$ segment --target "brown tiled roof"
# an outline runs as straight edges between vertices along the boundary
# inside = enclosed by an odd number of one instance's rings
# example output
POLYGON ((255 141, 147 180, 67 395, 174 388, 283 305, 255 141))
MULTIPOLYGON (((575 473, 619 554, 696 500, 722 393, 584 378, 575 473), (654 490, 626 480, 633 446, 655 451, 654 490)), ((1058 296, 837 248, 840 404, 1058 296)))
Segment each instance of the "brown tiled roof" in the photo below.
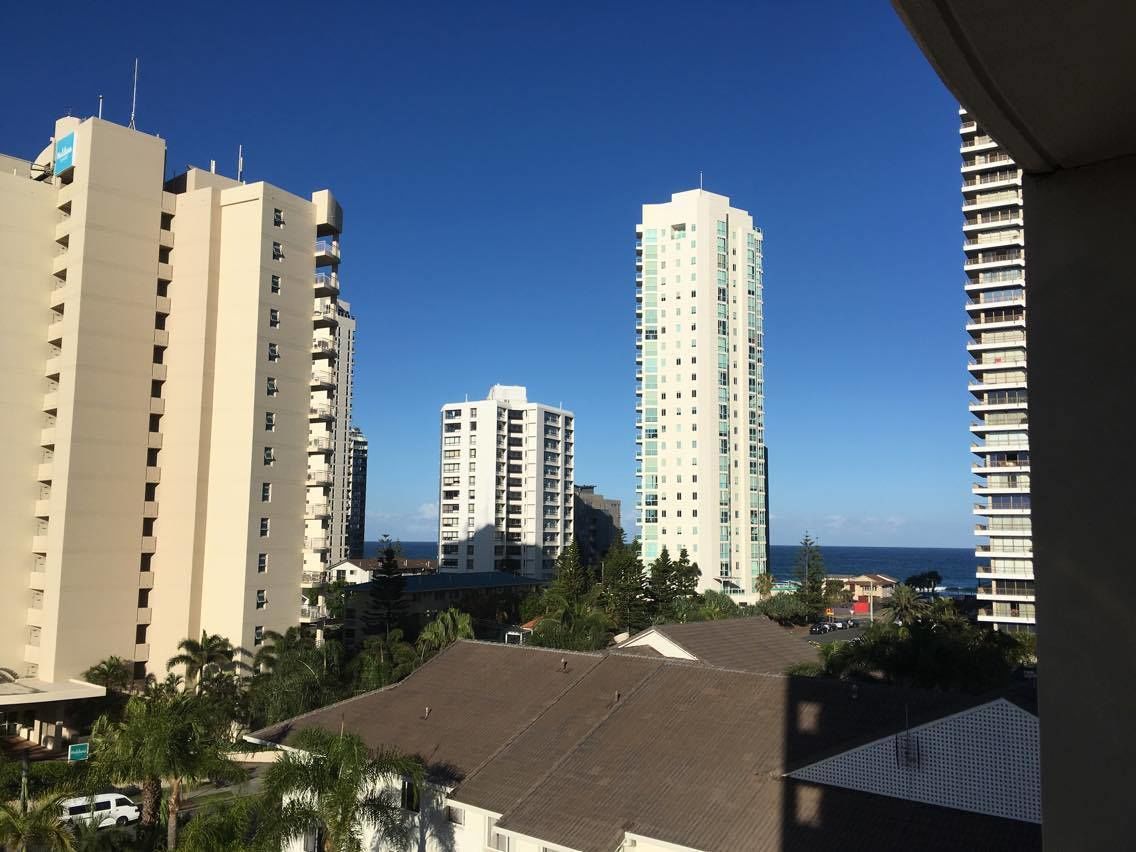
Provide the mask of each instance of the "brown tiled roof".
POLYGON ((374 746, 385 745, 423 757, 434 778, 457 784, 452 800, 501 814, 499 827, 585 852, 612 852, 627 831, 711 852, 814 852, 819 843, 850 851, 917 847, 920 851, 1040 849, 1040 831, 1035 825, 785 779, 784 772, 977 703, 978 699, 934 692, 751 673, 639 655, 574 653, 460 641, 399 684, 307 715, 255 736, 284 741, 296 730, 316 724, 336 731, 341 723, 374 746))
MULTIPOLYGON (((781 674, 794 664, 818 662, 818 652, 816 647, 765 617, 753 617, 689 623, 658 625, 647 629, 660 633, 704 663, 714 666, 738 670, 772 674, 781 674)), ((638 634, 627 641, 632 641, 643 634, 638 634)), ((634 648, 618 649, 630 651, 634 648)))

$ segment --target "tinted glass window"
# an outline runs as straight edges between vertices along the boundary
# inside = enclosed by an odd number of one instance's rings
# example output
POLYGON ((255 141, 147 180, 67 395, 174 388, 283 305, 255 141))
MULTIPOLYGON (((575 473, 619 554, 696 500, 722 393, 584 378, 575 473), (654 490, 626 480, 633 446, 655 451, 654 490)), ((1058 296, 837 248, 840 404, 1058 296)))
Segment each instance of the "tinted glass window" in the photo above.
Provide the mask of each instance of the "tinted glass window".
POLYGON ((128 807, 132 806, 132 802, 124 797, 120 797, 115 802, 116 806, 121 807, 128 807))
POLYGON ((111 803, 108 801, 103 801, 99 802, 95 802, 94 809, 96 812, 103 811, 108 811, 111 807, 111 803))
POLYGON ((76 815, 88 813, 90 809, 88 805, 78 805, 76 806, 72 806, 68 808, 69 815, 76 815))

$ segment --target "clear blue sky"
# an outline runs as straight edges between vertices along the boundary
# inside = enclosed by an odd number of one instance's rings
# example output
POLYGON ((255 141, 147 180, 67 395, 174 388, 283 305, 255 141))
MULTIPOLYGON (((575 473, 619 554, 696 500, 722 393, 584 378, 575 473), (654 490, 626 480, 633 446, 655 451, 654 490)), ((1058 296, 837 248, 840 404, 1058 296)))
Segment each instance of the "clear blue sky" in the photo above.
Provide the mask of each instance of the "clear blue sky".
POLYGON ((492 383, 526 384, 532 398, 570 406, 578 414, 577 478, 623 500, 627 517, 634 515, 634 230, 641 203, 662 201, 699 180, 751 212, 765 231, 766 392, 773 543, 794 543, 807 526, 827 544, 966 546, 972 543, 956 107, 886 2, 494 3, 254 4, 62 4, 44 12, 44 37, 11 38, 0 61, 9 95, 0 119, 0 151, 31 156, 46 144, 57 114, 92 115, 103 92, 106 118, 127 122, 132 59, 141 56, 138 127, 170 140, 169 169, 215 160, 232 174, 239 142, 245 146, 247 179, 264 179, 302 195, 328 185, 346 208, 342 280, 361 323, 355 417, 371 439, 368 538, 435 539, 439 405, 484 394, 492 383))

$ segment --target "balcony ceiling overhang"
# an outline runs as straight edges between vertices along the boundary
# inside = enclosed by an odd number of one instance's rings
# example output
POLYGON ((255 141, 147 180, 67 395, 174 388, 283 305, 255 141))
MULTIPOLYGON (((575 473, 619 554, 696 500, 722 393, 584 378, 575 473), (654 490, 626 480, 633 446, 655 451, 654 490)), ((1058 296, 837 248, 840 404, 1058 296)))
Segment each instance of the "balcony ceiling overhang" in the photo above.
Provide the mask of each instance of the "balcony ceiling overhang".
POLYGON ((1136 80, 1132 33, 1136 32, 1136 3, 1113 0, 1029 0, 891 0, 897 12, 944 83, 1026 172, 1041 173, 1073 168, 1136 153, 1136 111, 1131 107, 1136 80))

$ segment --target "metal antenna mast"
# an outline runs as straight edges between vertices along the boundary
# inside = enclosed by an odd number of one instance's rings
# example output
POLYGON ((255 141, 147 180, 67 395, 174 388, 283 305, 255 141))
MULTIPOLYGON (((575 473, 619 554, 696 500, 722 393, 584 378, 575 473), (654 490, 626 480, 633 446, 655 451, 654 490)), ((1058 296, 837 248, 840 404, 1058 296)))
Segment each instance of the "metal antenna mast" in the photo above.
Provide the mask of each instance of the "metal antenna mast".
POLYGON ((136 129, 135 117, 136 113, 137 89, 139 66, 139 61, 136 57, 134 65, 132 100, 130 120, 128 125, 130 129, 136 129))

